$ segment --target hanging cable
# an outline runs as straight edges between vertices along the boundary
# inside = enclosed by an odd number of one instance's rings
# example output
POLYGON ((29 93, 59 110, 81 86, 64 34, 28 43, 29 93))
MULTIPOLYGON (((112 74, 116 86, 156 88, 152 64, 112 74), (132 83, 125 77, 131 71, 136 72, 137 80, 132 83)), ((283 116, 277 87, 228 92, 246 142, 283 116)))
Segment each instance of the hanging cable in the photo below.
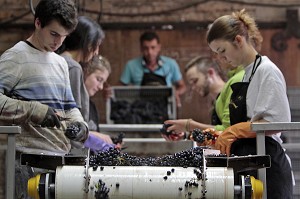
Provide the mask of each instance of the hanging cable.
POLYGON ((32 0, 29 0, 29 4, 31 12, 32 12, 33 16, 35 16, 35 10, 34 9, 32 0))
POLYGON ((103 7, 103 0, 99 0, 100 5, 100 9, 98 15, 97 21, 100 25, 101 17, 102 19, 103 7))
MULTIPOLYGON (((147 16, 163 15, 172 13, 173 12, 181 11, 189 8, 193 7, 210 2, 220 2, 232 4, 237 4, 253 6, 265 7, 282 8, 287 8, 300 6, 300 3, 290 4, 273 4, 267 3, 247 2, 242 2, 238 0, 233 0, 224 2, 224 0, 200 0, 202 1, 197 1, 175 8, 167 10, 163 10, 155 12, 141 13, 121 13, 107 12, 103 12, 103 10, 102 6, 101 4, 100 12, 94 10, 84 9, 86 12, 94 14, 111 16, 128 17, 147 16)), ((100 0, 100 5, 101 3, 102 5, 102 0, 100 0)))

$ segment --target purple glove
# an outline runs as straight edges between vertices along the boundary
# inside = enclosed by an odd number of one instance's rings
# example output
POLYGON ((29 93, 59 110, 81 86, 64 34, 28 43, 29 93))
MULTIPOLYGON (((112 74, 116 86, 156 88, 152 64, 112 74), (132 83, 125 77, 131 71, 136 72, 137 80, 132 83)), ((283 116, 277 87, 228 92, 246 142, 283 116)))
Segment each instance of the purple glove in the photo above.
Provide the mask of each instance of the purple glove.
POLYGON ((84 143, 84 145, 86 148, 90 148, 91 151, 96 152, 105 151, 109 149, 110 148, 114 148, 114 145, 112 144, 110 144, 106 142, 100 138, 92 134, 89 134, 87 139, 84 143))

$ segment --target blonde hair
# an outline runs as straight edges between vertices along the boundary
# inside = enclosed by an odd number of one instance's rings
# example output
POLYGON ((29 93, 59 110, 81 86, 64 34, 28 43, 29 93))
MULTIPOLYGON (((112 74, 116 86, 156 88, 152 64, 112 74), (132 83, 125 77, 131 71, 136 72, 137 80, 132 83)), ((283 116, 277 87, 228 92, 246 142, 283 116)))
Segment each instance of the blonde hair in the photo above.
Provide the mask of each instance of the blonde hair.
POLYGON ((248 42, 252 42, 250 43, 258 50, 262 49, 261 48, 261 44, 263 40, 263 38, 260 32, 259 31, 255 21, 245 10, 246 9, 242 9, 241 11, 234 12, 230 15, 225 15, 218 18, 217 18, 209 28, 207 32, 206 38, 208 43, 211 43, 213 40, 220 39, 226 40, 232 42, 234 41, 236 36, 239 35, 244 36, 248 42))
POLYGON ((97 70, 103 71, 107 70, 110 75, 111 71, 111 67, 110 63, 107 58, 104 57, 100 55, 99 55, 92 57, 91 61, 82 64, 84 73, 85 78, 86 77, 93 73, 97 70))
POLYGON ((207 75, 209 68, 213 68, 219 76, 223 79, 225 79, 225 76, 219 65, 210 57, 208 56, 198 56, 189 61, 185 67, 185 72, 186 72, 192 68, 195 67, 198 69, 196 70, 206 75, 207 75))

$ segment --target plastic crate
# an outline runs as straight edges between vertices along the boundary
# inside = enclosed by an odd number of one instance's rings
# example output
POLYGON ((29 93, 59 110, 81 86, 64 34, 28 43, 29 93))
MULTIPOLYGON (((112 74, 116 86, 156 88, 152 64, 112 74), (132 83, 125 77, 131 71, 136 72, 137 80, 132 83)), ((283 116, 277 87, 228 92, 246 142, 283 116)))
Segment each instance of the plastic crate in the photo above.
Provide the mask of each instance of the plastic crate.
POLYGON ((159 124, 163 123, 167 119, 176 119, 177 115, 176 111, 176 107, 175 88, 166 86, 112 86, 112 98, 108 99, 106 103, 106 120, 108 124, 159 124))

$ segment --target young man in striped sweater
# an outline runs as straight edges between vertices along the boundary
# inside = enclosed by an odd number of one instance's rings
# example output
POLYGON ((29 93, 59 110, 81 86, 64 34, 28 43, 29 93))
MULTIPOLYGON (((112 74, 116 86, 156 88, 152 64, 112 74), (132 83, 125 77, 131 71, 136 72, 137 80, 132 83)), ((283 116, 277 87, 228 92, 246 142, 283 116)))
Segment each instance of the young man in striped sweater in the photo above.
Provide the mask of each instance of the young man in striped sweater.
POLYGON ((32 35, 25 41, 21 41, 11 48, 4 52, 0 58, 0 125, 19 125, 22 129, 21 134, 16 137, 16 147, 17 151, 16 164, 16 198, 27 198, 27 179, 33 175, 32 168, 20 165, 18 159, 21 153, 65 154, 71 149, 71 140, 84 142, 88 135, 88 130, 87 125, 84 121, 80 112, 76 107, 70 86, 67 63, 64 58, 53 52, 58 49, 68 34, 72 32, 77 24, 77 10, 72 0, 41 0, 36 7, 35 12, 34 23, 35 29, 32 35), (72 135, 66 134, 66 128, 73 123, 79 124, 79 129, 78 134, 72 135), (66 121, 60 121, 63 116, 69 119, 66 121))

